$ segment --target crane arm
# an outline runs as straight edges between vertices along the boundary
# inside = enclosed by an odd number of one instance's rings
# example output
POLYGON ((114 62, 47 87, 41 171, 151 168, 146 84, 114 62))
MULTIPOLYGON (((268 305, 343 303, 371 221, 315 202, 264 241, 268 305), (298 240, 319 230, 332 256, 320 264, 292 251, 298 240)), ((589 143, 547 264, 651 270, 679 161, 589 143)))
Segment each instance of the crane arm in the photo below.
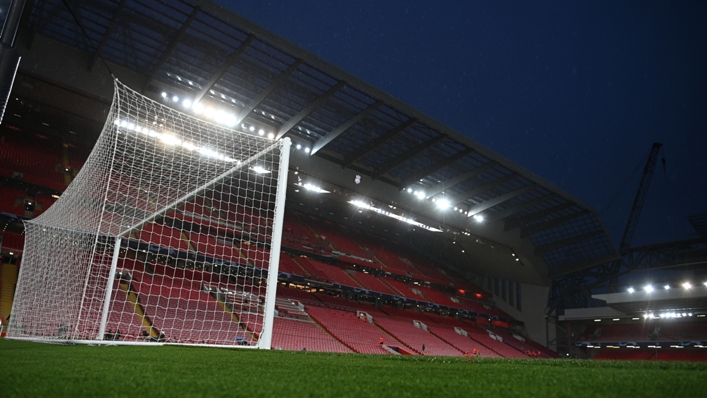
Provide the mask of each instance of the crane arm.
POLYGON ((643 174, 629 217, 620 245, 620 250, 622 253, 630 247, 642 210, 652 179, 662 143, 653 143, 643 174))

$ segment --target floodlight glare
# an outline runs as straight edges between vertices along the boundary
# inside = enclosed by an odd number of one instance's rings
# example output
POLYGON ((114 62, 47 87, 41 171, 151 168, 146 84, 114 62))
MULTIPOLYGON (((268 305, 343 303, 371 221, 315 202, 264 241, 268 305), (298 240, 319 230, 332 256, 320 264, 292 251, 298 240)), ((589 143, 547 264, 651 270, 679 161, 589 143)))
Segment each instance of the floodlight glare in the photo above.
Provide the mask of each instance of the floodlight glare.
POLYGON ((192 102, 188 99, 185 99, 182 103, 185 108, 190 108, 192 106, 192 102))
POLYGON ((667 283, 664 287, 665 290, 669 290, 670 289, 670 285, 668 284, 667 283))
POLYGON ((299 149, 297 150, 301 149, 301 144, 297 144, 296 147, 296 149, 299 149))
POLYGON ((250 169, 259 174, 266 174, 271 172, 261 166, 255 166, 250 169))
POLYGON ((175 96, 172 97, 172 99, 174 102, 178 102, 179 101, 179 97, 175 95, 175 96))
POLYGON ((686 282, 682 284, 683 288, 687 289, 688 290, 692 288, 692 284, 691 286, 690 282, 686 282))
POLYGON ((447 199, 441 199, 436 202, 437 205, 440 209, 445 210, 449 208, 451 204, 450 203, 447 199))
POLYGON ((473 217, 476 222, 480 223, 484 221, 484 216, 482 215, 477 215, 479 214, 473 216, 473 217))
POLYGON ((163 98, 167 98, 167 94, 166 92, 162 92, 161 95, 163 98))
POLYGON ((635 291, 633 287, 629 287, 628 289, 628 293, 634 293, 635 291))
POLYGON ((645 292, 650 293, 654 291, 654 289, 652 285, 648 285, 644 287, 645 292))

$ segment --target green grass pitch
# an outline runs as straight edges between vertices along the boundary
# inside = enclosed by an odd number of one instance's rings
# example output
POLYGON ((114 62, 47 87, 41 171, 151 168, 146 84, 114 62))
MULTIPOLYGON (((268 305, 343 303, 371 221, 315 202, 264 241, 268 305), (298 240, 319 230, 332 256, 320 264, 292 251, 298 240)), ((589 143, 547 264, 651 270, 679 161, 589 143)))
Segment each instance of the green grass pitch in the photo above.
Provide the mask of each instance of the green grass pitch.
POLYGON ((666 398, 707 396, 707 363, 590 361, 584 360, 514 360, 483 358, 470 361, 466 358, 365 355, 169 346, 158 347, 58 345, 0 340, 0 397, 29 396, 90 396, 179 397, 183 396, 236 397, 406 397, 467 397, 471 396, 506 397, 643 397, 650 396, 666 398))

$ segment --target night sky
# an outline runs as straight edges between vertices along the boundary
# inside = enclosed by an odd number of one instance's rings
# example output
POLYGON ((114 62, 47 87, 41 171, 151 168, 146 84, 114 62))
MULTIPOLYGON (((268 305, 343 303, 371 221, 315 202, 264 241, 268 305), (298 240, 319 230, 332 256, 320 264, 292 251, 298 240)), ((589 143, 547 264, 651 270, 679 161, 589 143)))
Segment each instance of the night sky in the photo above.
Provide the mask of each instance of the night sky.
POLYGON ((582 2, 448 1, 336 1, 304 0, 251 2, 220 0, 228 8, 405 102, 525 168, 602 211, 640 163, 640 168, 609 209, 600 213, 618 247, 649 149, 654 141, 663 142, 666 173, 659 161, 632 246, 697 237, 686 216, 707 212, 707 2, 593 1, 582 2))

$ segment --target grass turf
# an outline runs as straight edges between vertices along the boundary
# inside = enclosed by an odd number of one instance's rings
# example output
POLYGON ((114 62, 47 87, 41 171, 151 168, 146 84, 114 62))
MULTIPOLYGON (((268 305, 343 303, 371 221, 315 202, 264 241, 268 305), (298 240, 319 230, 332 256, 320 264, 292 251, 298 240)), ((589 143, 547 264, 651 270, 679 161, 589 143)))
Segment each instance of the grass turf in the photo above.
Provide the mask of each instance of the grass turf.
POLYGON ((0 396, 141 396, 145 397, 218 396, 244 396, 253 397, 276 396, 318 397, 455 396, 618 397, 636 396, 677 397, 697 397, 707 393, 707 363, 559 360, 514 360, 483 358, 470 361, 466 358, 365 355, 168 346, 160 347, 110 346, 67 346, 22 342, 0 339, 0 396))

